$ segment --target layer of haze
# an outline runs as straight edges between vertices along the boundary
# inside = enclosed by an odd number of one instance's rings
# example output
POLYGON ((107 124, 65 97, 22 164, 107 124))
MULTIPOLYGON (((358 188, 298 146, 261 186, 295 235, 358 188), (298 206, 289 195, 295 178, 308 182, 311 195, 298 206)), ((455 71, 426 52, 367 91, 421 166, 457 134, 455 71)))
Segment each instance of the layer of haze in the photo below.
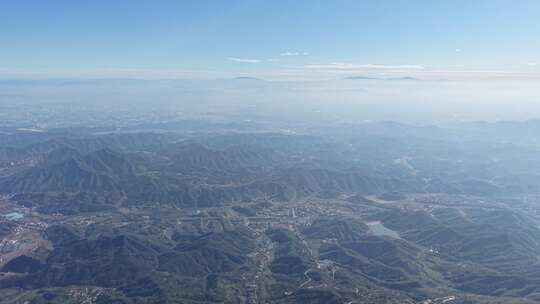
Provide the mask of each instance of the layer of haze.
POLYGON ((136 80, 130 79, 19 81, 6 81, 1 83, 0 106, 14 106, 21 104, 84 104, 96 106, 114 106, 118 109, 132 109, 136 106, 141 109, 173 110, 184 113, 206 113, 243 114, 246 120, 260 118, 297 120, 332 121, 394 120, 407 122, 438 123, 478 120, 523 120, 540 117, 540 87, 536 80, 518 81, 499 80, 483 81, 427 81, 412 79, 389 80, 351 79, 320 81, 284 81, 278 82, 247 78, 220 80, 136 80))

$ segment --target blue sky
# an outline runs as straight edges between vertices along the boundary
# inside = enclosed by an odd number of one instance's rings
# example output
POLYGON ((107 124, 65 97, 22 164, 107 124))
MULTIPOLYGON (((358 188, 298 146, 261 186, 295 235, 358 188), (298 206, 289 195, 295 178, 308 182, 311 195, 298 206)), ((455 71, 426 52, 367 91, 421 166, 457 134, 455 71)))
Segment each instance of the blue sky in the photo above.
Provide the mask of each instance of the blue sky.
POLYGON ((62 0, 0 1, 0 78, 45 77, 69 77, 215 78, 245 75, 273 79, 337 78, 348 75, 395 76, 409 75, 434 79, 443 78, 478 79, 487 78, 537 78, 540 67, 540 0, 459 0, 435 1, 431 0, 313 1, 234 1, 174 1, 100 0, 84 1, 62 0))

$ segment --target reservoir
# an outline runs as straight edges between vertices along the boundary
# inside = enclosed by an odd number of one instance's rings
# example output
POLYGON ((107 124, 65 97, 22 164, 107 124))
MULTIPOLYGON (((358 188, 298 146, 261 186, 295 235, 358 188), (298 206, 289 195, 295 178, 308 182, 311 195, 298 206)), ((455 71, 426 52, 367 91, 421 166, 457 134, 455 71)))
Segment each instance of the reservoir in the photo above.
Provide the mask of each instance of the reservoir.
POLYGON ((397 232, 386 227, 379 221, 376 221, 372 222, 368 222, 367 225, 369 226, 370 230, 374 235, 379 236, 386 236, 394 238, 400 238, 399 234, 397 232))
POLYGON ((16 212, 12 212, 2 216, 11 221, 22 219, 24 216, 23 214, 16 212))

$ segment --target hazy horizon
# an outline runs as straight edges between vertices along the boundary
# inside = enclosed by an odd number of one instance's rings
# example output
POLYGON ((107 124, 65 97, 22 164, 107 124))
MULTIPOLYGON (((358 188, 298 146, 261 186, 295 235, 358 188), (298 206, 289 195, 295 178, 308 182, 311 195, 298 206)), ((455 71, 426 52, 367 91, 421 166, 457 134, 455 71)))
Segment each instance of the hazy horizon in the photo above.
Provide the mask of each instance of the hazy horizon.
POLYGON ((0 81, 0 105, 31 104, 65 104, 114 105, 121 107, 131 104, 149 108, 164 109, 174 108, 178 111, 200 113, 218 108, 226 112, 237 111, 265 116, 282 115, 315 119, 319 116, 326 120, 331 115, 346 121, 363 120, 394 120, 403 122, 431 124, 481 120, 489 121, 512 120, 524 120, 540 118, 540 88, 535 81, 430 81, 415 79, 347 79, 304 81, 270 81, 246 78, 232 78, 212 80, 179 80, 79 79, 16 81, 0 81))

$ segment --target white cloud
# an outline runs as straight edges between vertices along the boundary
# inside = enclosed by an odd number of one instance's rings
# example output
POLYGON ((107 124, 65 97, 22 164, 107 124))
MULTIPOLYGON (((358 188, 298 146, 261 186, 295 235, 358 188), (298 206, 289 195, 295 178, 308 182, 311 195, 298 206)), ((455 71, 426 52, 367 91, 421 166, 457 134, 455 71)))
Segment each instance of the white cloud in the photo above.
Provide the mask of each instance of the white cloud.
POLYGON ((536 67, 538 64, 535 62, 531 62, 527 64, 529 67, 536 67))
POLYGON ((258 59, 254 59, 242 58, 229 57, 228 60, 237 62, 246 63, 259 63, 263 61, 263 60, 258 59))
POLYGON ((308 69, 333 70, 423 70, 426 68, 421 65, 391 65, 369 64, 359 64, 339 62, 333 62, 335 63, 321 64, 312 64, 302 66, 308 69))
POLYGON ((278 55, 283 56, 306 56, 310 54, 307 52, 283 52, 278 55))

